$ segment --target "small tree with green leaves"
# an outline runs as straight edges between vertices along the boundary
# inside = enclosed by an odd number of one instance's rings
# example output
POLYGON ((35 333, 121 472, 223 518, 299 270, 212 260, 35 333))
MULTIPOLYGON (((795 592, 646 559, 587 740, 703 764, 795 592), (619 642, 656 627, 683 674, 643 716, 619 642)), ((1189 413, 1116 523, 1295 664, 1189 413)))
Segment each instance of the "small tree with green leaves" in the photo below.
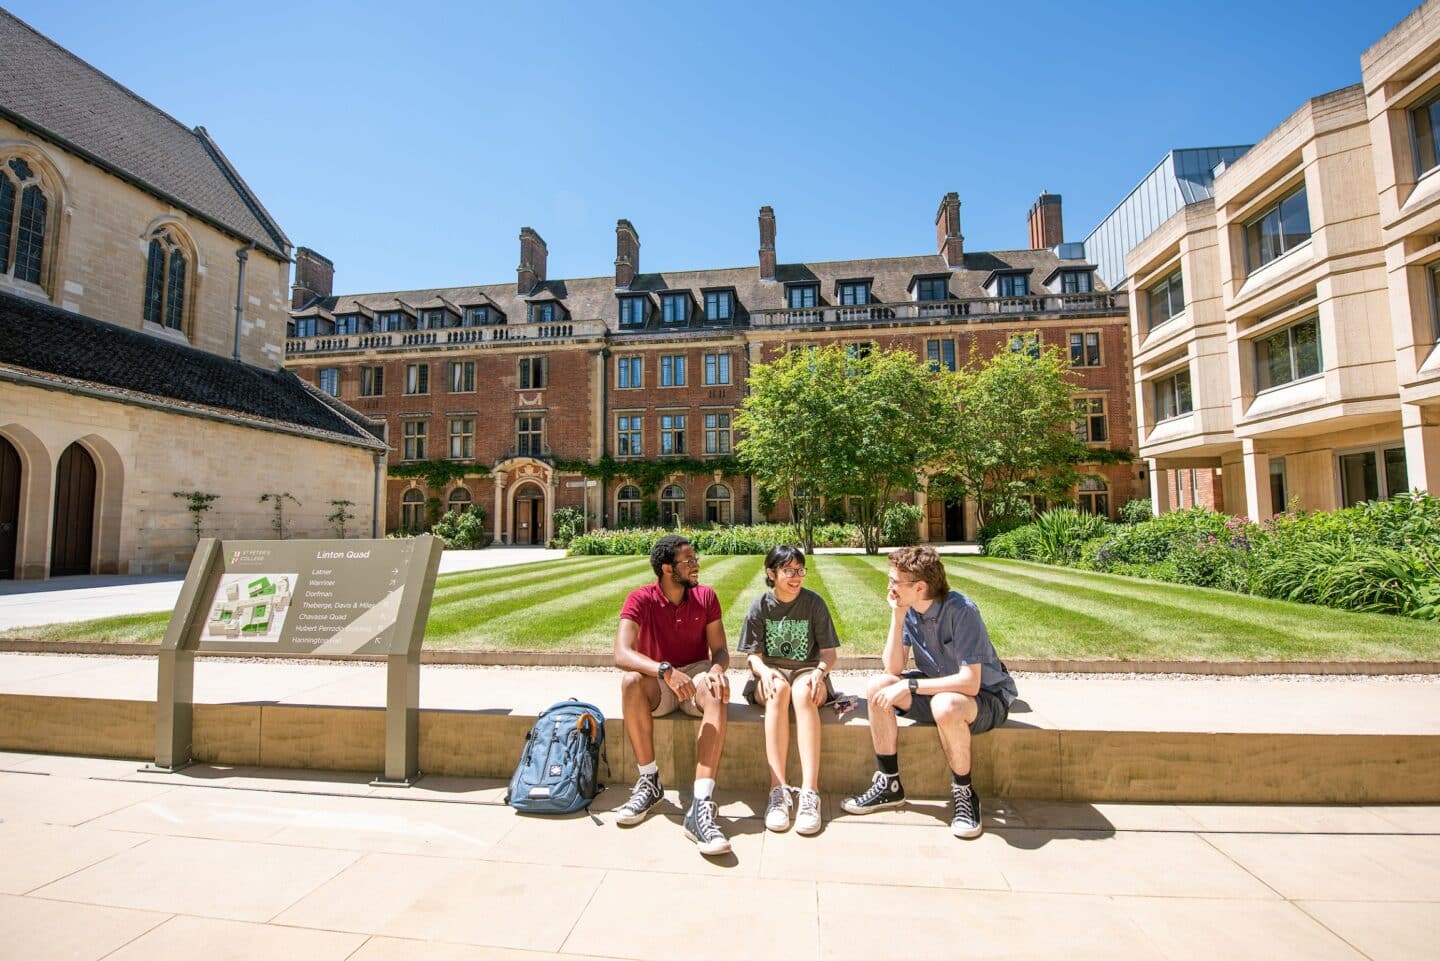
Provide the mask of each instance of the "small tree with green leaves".
POLYGON ((197 544, 201 538, 204 514, 211 510, 214 502, 221 495, 197 491, 174 491, 171 496, 187 500, 187 510, 191 516, 191 525, 197 544))
POLYGON ((274 514, 271 525, 277 539, 286 539, 287 526, 284 516, 284 504, 287 500, 297 506, 301 506, 300 502, 289 492, 268 492, 261 495, 259 499, 260 503, 270 503, 274 514))
POLYGON ((357 516, 349 509, 354 506, 354 502, 344 499, 336 499, 329 502, 335 510, 327 519, 334 527, 338 538, 343 539, 347 537, 346 528, 347 524, 357 516))

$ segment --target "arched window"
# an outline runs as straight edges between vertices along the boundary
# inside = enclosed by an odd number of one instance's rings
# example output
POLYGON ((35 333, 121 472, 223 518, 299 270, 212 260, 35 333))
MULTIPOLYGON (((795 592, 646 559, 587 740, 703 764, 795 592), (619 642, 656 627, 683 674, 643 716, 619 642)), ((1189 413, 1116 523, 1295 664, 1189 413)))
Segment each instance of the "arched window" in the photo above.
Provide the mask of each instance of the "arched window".
POLYGON ((401 529, 407 531, 421 531, 424 527, 424 493, 418 489, 410 488, 402 495, 401 506, 401 529))
POLYGON ((162 227, 151 236, 148 250, 144 299, 144 320, 179 331, 183 330, 188 270, 187 256, 172 230, 162 227))
POLYGON ((711 523, 730 525, 731 521, 731 492, 727 485, 721 484, 714 484, 707 489, 705 497, 706 522, 711 523))
POLYGON ((1104 481, 1098 478, 1088 477, 1081 480, 1079 485, 1078 502, 1078 509, 1083 512, 1089 513, 1108 518, 1108 486, 1104 481))
POLYGON ((665 487, 661 494, 661 521, 663 526, 674 526, 684 521, 685 513, 685 494, 683 488, 676 484, 672 484, 665 487))
POLYGON ((15 279, 37 285, 41 283, 48 210, 48 201, 33 170, 23 159, 15 157, 0 167, 0 273, 13 275, 15 279))
POLYGON ((472 496, 469 490, 463 486, 456 488, 449 493, 447 501, 447 510, 459 514, 470 508, 472 501, 472 496))
POLYGON ((617 497, 616 527, 627 527, 639 525, 641 519, 641 493, 638 487, 631 485, 625 485, 618 490, 617 497))

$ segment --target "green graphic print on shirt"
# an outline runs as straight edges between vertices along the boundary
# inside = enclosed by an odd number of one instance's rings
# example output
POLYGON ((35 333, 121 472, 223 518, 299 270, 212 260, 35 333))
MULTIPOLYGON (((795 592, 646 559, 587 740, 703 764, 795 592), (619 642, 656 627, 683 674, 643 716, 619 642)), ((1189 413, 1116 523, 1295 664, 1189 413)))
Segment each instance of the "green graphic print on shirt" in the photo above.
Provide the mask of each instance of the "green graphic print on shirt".
POLYGON ((809 652, 809 620, 804 620, 765 621, 765 647, 767 656, 772 657, 799 661, 807 659, 809 652))

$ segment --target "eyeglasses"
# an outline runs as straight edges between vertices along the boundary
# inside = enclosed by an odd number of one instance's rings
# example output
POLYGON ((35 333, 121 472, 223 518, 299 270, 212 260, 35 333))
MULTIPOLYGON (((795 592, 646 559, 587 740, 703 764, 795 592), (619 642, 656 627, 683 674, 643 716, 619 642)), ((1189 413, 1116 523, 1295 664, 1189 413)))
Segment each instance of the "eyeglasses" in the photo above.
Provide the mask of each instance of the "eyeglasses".
POLYGON ((888 577, 888 584, 893 587, 900 586, 912 586, 920 581, 916 580, 902 580, 895 577, 888 577))
POLYGON ((805 577, 807 573, 806 569, 802 567, 793 567, 791 568, 783 568, 778 571, 779 575, 789 578, 805 577))
POLYGON ((700 559, 698 555, 689 559, 683 559, 677 558, 674 563, 674 566, 678 567, 682 566, 691 567, 698 567, 700 564, 700 559))

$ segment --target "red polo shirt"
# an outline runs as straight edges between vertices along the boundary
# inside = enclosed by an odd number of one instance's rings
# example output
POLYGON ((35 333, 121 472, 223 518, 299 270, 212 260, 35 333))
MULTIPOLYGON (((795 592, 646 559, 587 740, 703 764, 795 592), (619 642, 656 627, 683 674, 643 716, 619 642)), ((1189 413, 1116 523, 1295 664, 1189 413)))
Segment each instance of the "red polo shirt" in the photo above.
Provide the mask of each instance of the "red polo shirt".
POLYGON ((721 610, 715 591, 703 584, 687 589, 680 605, 674 605, 667 599, 657 580, 628 594, 619 617, 634 621, 639 627, 638 652, 656 661, 667 661, 678 667, 709 658, 709 650, 705 638, 707 624, 721 619, 721 610))

